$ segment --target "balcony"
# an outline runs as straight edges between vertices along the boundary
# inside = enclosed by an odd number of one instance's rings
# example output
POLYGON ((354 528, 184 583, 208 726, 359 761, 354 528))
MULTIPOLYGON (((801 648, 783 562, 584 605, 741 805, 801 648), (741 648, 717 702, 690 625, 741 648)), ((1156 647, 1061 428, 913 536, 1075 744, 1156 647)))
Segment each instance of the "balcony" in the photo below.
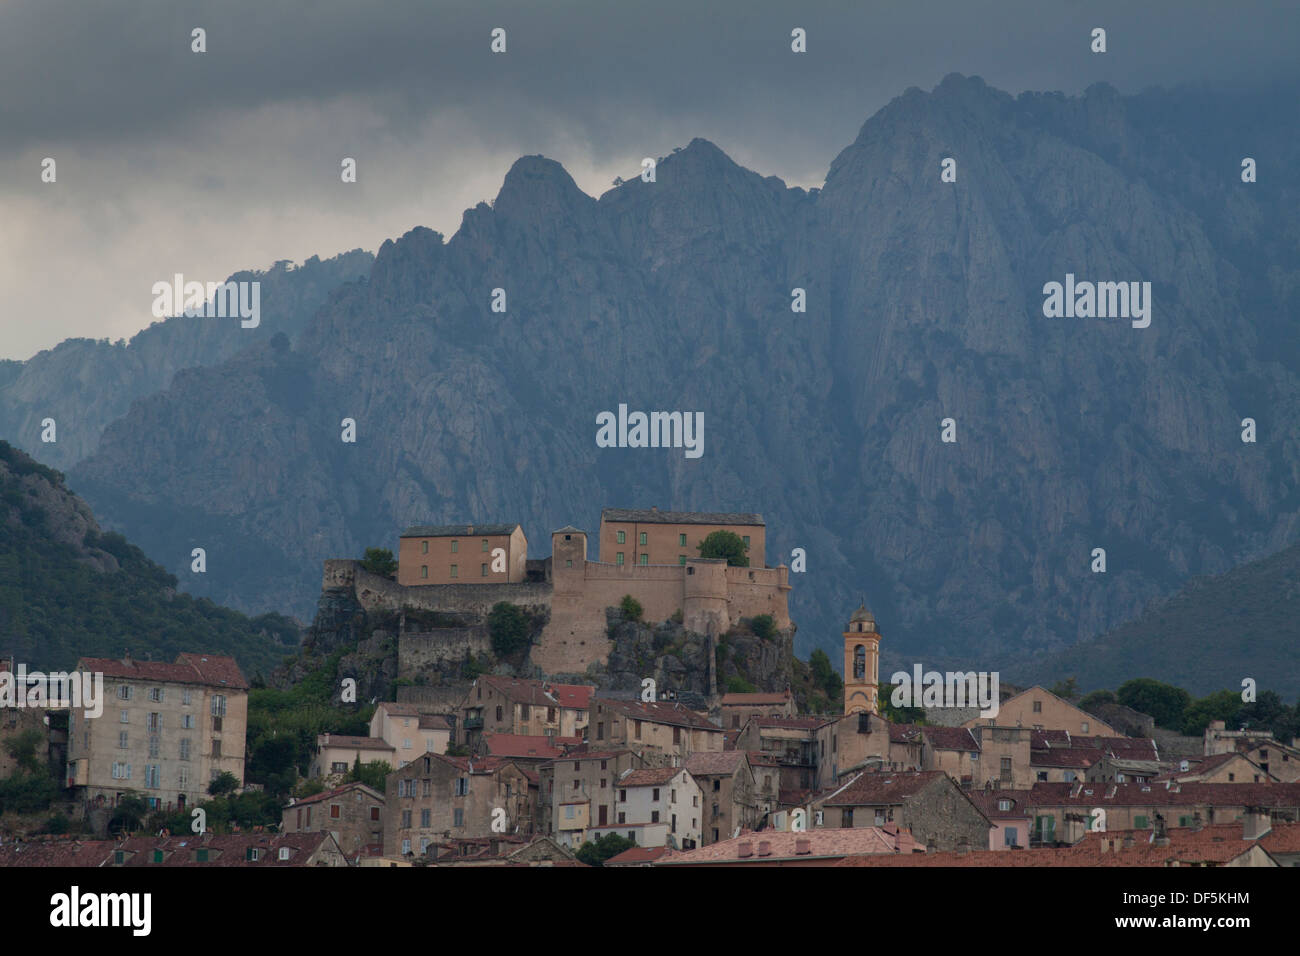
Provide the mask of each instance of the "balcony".
POLYGON ((470 716, 465 718, 463 725, 466 730, 481 730, 484 725, 484 720, 482 716, 470 716))

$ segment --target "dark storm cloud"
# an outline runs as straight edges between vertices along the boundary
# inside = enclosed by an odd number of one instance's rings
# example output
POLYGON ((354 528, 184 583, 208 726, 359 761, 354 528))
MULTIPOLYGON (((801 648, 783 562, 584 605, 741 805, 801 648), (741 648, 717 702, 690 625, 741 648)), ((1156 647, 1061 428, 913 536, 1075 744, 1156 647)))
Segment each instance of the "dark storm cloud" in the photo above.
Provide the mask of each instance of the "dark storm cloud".
POLYGON ((816 185, 869 116, 911 85, 931 89, 949 72, 977 74, 999 89, 1079 91, 1103 79, 1125 92, 1183 83, 1238 88, 1295 79, 1296 4, 1181 0, 1103 2, 924 0, 866 4, 849 0, 673 0, 633 4, 624 0, 451 0, 136 0, 0 0, 0 331, 0 357, 23 358, 70 335, 125 336, 149 324, 149 285, 177 270, 219 280, 233 271, 378 244, 418 224, 453 232, 465 207, 493 196, 511 162, 521 154, 542 152, 562 162, 584 190, 599 194, 615 175, 635 175, 641 156, 659 156, 699 135, 712 140, 743 165, 803 186, 816 185), (359 159, 359 184, 340 188, 338 169, 344 155, 359 159), (38 165, 43 156, 58 157, 58 185, 41 184, 38 165), (1107 28, 1109 53, 1089 52, 1090 29, 1107 28), (508 53, 488 52, 493 27, 508 30, 508 53), (790 30, 807 29, 808 54, 790 53, 790 30), (190 53, 190 30, 206 28, 208 53, 190 53))

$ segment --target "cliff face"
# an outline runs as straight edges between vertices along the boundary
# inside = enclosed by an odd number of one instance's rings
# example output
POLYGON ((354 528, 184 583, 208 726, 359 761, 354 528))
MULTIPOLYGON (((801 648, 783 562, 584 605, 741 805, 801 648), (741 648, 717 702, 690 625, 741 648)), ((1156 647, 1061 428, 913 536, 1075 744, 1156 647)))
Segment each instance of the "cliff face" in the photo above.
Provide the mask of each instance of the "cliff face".
POLYGON ((636 179, 593 200, 556 163, 526 156, 510 169, 495 203, 470 209, 451 241, 422 228, 382 247, 367 281, 340 290, 288 347, 262 344, 215 366, 178 373, 167 391, 137 402, 72 475, 93 504, 177 572, 193 544, 209 546, 210 574, 187 588, 254 609, 286 606, 308 614, 321 561, 392 543, 398 529, 413 522, 522 520, 537 556, 554 528, 571 523, 595 531, 603 504, 762 512, 769 526, 767 563, 789 562, 792 547, 807 549, 808 573, 791 575, 801 646, 837 650, 844 617, 863 593, 883 626, 882 669, 918 659, 1002 668, 1110 629, 1194 575, 1221 572, 1300 538, 1300 452, 1284 431, 1300 414, 1300 348, 1286 326, 1300 301, 1298 192, 1283 173, 1300 159, 1285 116, 1192 93, 1007 96, 974 79, 950 77, 931 93, 909 90, 870 120, 831 166, 824 188, 807 193, 741 168, 703 139, 662 159, 653 185, 636 179), (695 461, 672 449, 597 449, 594 417, 623 401, 632 409, 704 411, 705 452, 695 461), (1069 273, 1081 279, 1152 282, 1152 326, 1134 330, 1126 320, 1044 318, 1042 286, 1069 273), (1249 186, 1239 181, 1240 142, 1264 154, 1275 174, 1249 186), (1240 442, 1241 418, 1259 421, 1260 442, 1240 442), (957 183, 940 182, 940 160, 958 159, 957 183), (1090 573, 1090 551, 1106 548, 1107 574, 1090 573), (357 420, 357 444, 340 442, 342 418, 357 420), (940 442, 940 421, 956 419, 957 443, 940 442), (807 313, 790 311, 793 288, 807 290, 807 313), (507 312, 490 311, 492 289, 506 289, 507 312))
MULTIPOLYGON (((94 452, 107 425, 126 414, 133 401, 167 389, 178 370, 221 363, 246 346, 267 341, 280 332, 293 340, 337 286, 367 275, 374 256, 359 249, 325 261, 313 257, 295 269, 282 262, 265 272, 244 271, 229 277, 228 282, 260 282, 261 323, 255 328, 241 328, 237 319, 178 316, 156 322, 126 343, 112 344, 106 340, 70 339, 23 362, 0 363, 0 433, 49 466, 65 470, 94 452), (57 441, 43 442, 41 422, 47 418, 56 420, 57 441)), ((146 309, 152 300, 141 289, 140 301, 146 309)))

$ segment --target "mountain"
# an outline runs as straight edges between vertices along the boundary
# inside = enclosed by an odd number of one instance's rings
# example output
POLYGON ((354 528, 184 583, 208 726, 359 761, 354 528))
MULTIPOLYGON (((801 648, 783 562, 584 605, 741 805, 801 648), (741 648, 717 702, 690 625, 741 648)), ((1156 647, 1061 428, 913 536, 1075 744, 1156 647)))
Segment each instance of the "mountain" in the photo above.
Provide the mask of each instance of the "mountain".
POLYGON ((239 349, 282 333, 293 339, 335 288, 368 273, 374 256, 359 249, 324 261, 314 256, 296 268, 282 260, 266 271, 243 271, 229 277, 230 282, 260 282, 260 325, 243 329, 238 318, 210 318, 180 315, 156 322, 127 341, 70 339, 23 362, 0 362, 0 433, 50 467, 67 469, 93 452, 107 424, 125 415, 134 400, 166 389, 175 373, 184 368, 216 364, 234 355, 239 349), (42 422, 49 417, 56 422, 56 442, 41 441, 42 422))
POLYGON ((653 184, 636 178, 593 199, 557 163, 536 155, 515 162, 494 202, 469 209, 451 240, 421 227, 381 247, 367 280, 340 288, 293 340, 258 342, 220 363, 177 372, 167 389, 136 401, 71 474, 90 503, 199 594, 249 610, 311 611, 323 558, 357 556, 414 523, 523 521, 535 555, 548 553, 550 530, 571 523, 595 532, 601 506, 762 512, 768 524, 768 564, 805 548, 808 572, 792 576, 798 652, 838 648, 845 619, 863 594, 883 628, 882 667, 951 661, 1007 670, 1116 627, 1195 576, 1219 574, 1300 540, 1300 349, 1288 328, 1300 304, 1300 194, 1285 174, 1300 158, 1288 94, 1246 97, 1179 89, 1124 96, 1102 84, 1079 96, 1000 93, 976 78, 949 76, 932 92, 910 89, 876 114, 831 165, 823 188, 805 191, 743 168, 702 138, 660 159, 653 184), (680 449, 598 449, 595 416, 624 402, 632 409, 704 412, 704 456, 688 460, 680 449), (1044 283, 1078 279, 1152 283, 1152 323, 1044 317, 1044 283), (186 571, 193 546, 208 547, 208 575, 186 571), (1242 153, 1261 163, 1258 183, 1240 182, 1242 153), (1258 443, 1240 441, 1244 417, 1257 420, 1258 443), (940 181, 943 158, 957 159, 957 182, 940 181), (342 419, 357 421, 357 443, 340 441, 342 419), (1106 549, 1106 574, 1091 572, 1093 548, 1106 549), (807 312, 791 311, 793 289, 806 289, 807 312), (941 441, 943 419, 955 419, 957 442, 941 441), (495 288, 506 289, 507 311, 491 311, 495 288))
POLYGON ((1261 690, 1300 687, 1300 659, 1296 652, 1296 621, 1300 619, 1300 544, 1218 576, 1194 580, 1172 597, 1155 603, 1137 618, 1100 637, 1080 643, 1038 664, 1030 679, 1046 683, 1076 675, 1081 689, 1114 688, 1131 678, 1156 675, 1199 696, 1225 689, 1240 690, 1243 678, 1254 678, 1261 690))
POLYGON ((87 504, 68 490, 61 475, 0 440, 0 651, 32 669, 72 669, 80 657, 120 657, 127 649, 138 659, 172 660, 182 650, 234 655, 248 676, 267 674, 298 646, 298 632, 293 621, 272 613, 254 619, 176 590, 176 580, 118 534, 103 534, 87 504))

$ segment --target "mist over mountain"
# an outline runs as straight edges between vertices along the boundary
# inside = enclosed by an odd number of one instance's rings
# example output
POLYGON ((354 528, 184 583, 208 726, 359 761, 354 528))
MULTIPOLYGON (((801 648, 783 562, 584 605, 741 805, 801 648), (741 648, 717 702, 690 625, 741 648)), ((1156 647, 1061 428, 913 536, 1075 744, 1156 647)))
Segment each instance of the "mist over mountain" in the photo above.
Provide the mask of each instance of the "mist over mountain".
MULTIPOLYGON (((549 531, 571 523, 595 532, 601 506, 761 512, 768 523, 768 564, 806 549, 808 573, 792 576, 797 651, 837 647, 844 622, 863 594, 881 626, 883 664, 958 661, 1005 671, 1120 625, 1194 576, 1218 574, 1300 540, 1300 342, 1292 329, 1300 304, 1294 91, 1246 99, 1186 90, 1125 96, 1099 85, 1080 96, 999 93, 976 78, 949 76, 932 92, 910 89, 874 116, 833 162, 823 189, 802 190, 742 168, 702 138, 660 159, 653 184, 635 178, 593 199, 556 162, 534 155, 515 162, 494 202, 469 209, 451 240, 422 227, 381 248, 365 281, 340 286, 296 335, 247 343, 237 326, 224 334, 241 350, 175 373, 109 420, 95 453, 71 466, 70 481, 109 526, 121 529, 195 593, 247 610, 311 614, 325 557, 357 556, 414 523, 522 521, 535 556, 549 553, 549 531), (597 449, 596 416, 625 402, 632 409, 704 412, 704 456, 690 461, 677 449, 597 449), (1152 283, 1152 325, 1135 330, 1126 319, 1045 319, 1043 283, 1085 280, 1152 283), (207 574, 189 573, 190 550, 207 548, 207 574), (1244 156, 1259 161, 1259 182, 1240 181, 1244 156), (1244 417, 1257 420, 1259 442, 1240 441, 1244 417), (957 182, 940 181, 942 158, 957 159, 957 182), (340 441, 342 419, 356 419, 357 443, 340 441), (1107 573, 1091 572, 1093 548, 1106 549, 1107 573), (807 312, 791 312, 792 289, 806 289, 807 312), (941 442, 942 419, 955 419, 957 442, 941 442), (507 312, 490 311, 495 288, 507 290, 507 312)), ((38 411, 20 420, 26 446, 38 411)))

